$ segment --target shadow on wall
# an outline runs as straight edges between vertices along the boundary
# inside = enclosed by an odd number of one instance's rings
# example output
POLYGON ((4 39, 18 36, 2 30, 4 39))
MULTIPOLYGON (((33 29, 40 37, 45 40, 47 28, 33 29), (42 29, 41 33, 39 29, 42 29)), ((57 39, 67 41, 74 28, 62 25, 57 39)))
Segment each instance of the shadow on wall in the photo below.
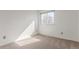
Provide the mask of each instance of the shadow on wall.
POLYGON ((30 25, 23 31, 25 32, 22 32, 22 33, 16 41, 22 40, 28 38, 32 37, 31 36, 35 31, 35 21, 32 21, 30 25))

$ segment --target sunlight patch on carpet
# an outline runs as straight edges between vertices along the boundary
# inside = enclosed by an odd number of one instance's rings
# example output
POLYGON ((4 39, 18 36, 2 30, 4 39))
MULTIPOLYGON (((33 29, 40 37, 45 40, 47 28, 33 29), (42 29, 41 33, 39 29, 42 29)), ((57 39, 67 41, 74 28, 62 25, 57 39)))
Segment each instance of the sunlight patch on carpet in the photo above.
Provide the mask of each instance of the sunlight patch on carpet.
POLYGON ((33 38, 29 39, 26 39, 19 41, 14 42, 20 46, 23 46, 29 44, 35 43, 41 41, 38 39, 33 38))

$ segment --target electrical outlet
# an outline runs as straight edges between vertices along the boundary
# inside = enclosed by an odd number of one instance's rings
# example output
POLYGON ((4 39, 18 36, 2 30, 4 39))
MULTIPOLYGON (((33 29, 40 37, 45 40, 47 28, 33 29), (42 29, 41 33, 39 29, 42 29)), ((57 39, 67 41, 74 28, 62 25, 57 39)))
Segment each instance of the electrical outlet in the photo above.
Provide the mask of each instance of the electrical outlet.
POLYGON ((6 39, 6 36, 3 36, 3 39, 6 39))
POLYGON ((61 32, 61 36, 62 35, 65 33, 61 32))

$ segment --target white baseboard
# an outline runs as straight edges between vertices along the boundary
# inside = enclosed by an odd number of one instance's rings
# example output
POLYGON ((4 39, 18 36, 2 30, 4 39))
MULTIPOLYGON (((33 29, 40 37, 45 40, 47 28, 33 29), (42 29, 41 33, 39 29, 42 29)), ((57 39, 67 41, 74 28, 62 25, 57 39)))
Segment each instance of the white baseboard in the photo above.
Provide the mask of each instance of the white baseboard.
POLYGON ((0 46, 3 46, 13 42, 15 41, 6 41, 8 42, 0 43, 0 46))
POLYGON ((53 36, 42 34, 43 33, 39 33, 40 35, 49 36, 47 37, 52 37, 56 38, 61 39, 72 41, 79 42, 79 40, 72 40, 68 38, 61 37, 55 36, 51 35, 53 36))

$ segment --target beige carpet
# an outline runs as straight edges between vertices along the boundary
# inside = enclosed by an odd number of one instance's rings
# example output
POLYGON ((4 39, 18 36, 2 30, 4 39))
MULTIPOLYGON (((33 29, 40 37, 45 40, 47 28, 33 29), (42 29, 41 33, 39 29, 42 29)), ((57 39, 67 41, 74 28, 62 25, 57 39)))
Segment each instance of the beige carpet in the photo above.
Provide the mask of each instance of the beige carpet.
POLYGON ((2 49, 78 49, 79 47, 79 43, 77 42, 72 41, 68 40, 61 39, 50 37, 49 37, 42 35, 37 35, 30 38, 24 39, 23 40, 14 42, 0 47, 2 49))

